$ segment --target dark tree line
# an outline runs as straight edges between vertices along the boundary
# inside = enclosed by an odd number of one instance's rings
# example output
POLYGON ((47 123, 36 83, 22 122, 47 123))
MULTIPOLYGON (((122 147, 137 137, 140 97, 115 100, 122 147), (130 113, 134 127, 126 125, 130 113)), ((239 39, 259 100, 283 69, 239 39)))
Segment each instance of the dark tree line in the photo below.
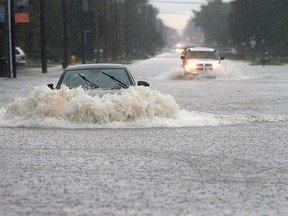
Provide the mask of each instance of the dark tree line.
POLYGON ((200 11, 194 11, 194 18, 191 19, 190 23, 193 22, 196 26, 201 28, 205 36, 205 44, 215 46, 234 46, 240 49, 244 47, 251 48, 250 42, 251 38, 256 38, 256 45, 255 49, 259 51, 263 49, 267 50, 274 55, 288 56, 288 0, 235 0, 229 3, 225 3, 221 0, 208 0, 207 4, 202 6, 200 11))
POLYGON ((228 24, 229 20, 229 15, 231 11, 231 6, 222 2, 222 0, 215 0, 210 2, 206 5, 201 6, 201 11, 194 11, 194 17, 191 21, 195 23, 196 27, 200 27, 205 35, 205 43, 211 45, 223 46, 231 43, 231 37, 228 24))
POLYGON ((287 39, 288 31, 288 0, 237 0, 231 3, 232 7, 230 18, 230 23, 231 33, 232 37, 236 44, 244 43, 248 44, 251 37, 255 37, 257 42, 256 46, 259 48, 263 45, 268 50, 275 55, 288 55, 288 37, 287 39))
MULTIPOLYGON (((132 57, 135 58, 153 54, 157 50, 165 45, 165 33, 168 29, 157 17, 158 11, 145 0, 68 0, 66 5, 68 37, 68 49, 69 56, 74 55, 79 59, 84 56, 88 61, 96 58, 109 59, 115 59, 132 57)), ((52 60, 59 61, 63 60, 64 33, 63 32, 63 1, 55 0, 50 0, 46 2, 46 22, 47 56, 48 60, 52 60)), ((41 58, 40 15, 40 0, 29 0, 29 7, 30 23, 15 24, 15 42, 17 46, 21 46, 26 52, 29 58, 41 58)), ((1 42, 6 40, 5 36, 7 31, 5 25, 0 25, 1 52, 3 56, 4 52, 6 44, 1 42)))

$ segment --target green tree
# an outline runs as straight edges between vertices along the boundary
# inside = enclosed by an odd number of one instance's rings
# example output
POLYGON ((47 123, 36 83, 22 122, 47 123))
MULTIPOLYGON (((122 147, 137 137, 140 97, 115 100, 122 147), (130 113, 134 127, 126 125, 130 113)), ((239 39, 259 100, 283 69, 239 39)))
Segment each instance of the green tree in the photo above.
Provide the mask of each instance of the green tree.
POLYGON ((265 49, 273 52, 276 54, 287 54, 288 42, 287 36, 288 32, 288 1, 286 0, 235 0, 232 4, 232 10, 230 19, 230 23, 231 33, 233 38, 236 43, 240 44, 244 42, 248 44, 252 36, 256 38, 257 44, 256 49, 260 50, 263 48, 260 46, 265 46, 265 49))
POLYGON ((200 28, 198 26, 198 29, 195 25, 194 20, 193 22, 194 17, 191 17, 184 30, 183 33, 184 39, 189 38, 189 45, 197 46, 201 46, 203 43, 204 36, 200 28))
POLYGON ((40 44, 40 13, 39 15, 40 7, 40 2, 37 0, 30 0, 29 3, 29 16, 30 22, 28 23, 15 23, 15 45, 23 48, 28 56, 29 57, 35 58, 36 57, 40 57, 40 51, 41 53, 40 44))
MULTIPOLYGON (((69 55, 76 55, 78 60, 82 54, 82 49, 81 32, 84 32, 86 60, 95 58, 95 50, 104 50, 104 59, 124 57, 128 55, 140 56, 146 53, 152 53, 165 44, 165 35, 162 34, 167 27, 157 18, 158 11, 150 4, 148 0, 87 0, 88 4, 88 10, 83 11, 81 5, 82 0, 67 0, 68 28, 68 37, 69 55)), ((36 58, 40 59, 41 55, 40 18, 40 0, 29 0, 29 7, 30 23, 17 23, 15 26, 15 44, 23 48, 29 58, 36 58)), ((56 0, 50 0, 46 2, 46 20, 47 56, 48 60, 63 61, 63 34, 62 1, 56 0)), ((1 24, 0 29, 1 47, 1 51, 5 49, 4 37, 7 33, 5 26, 1 24)))
POLYGON ((227 3, 223 3, 222 0, 210 0, 207 5, 201 6, 201 11, 194 11, 194 18, 192 21, 197 25, 195 26, 201 28, 205 36, 205 40, 206 44, 211 45, 221 46, 225 46, 231 43, 230 29, 229 28, 228 21, 231 10, 231 6, 227 3))

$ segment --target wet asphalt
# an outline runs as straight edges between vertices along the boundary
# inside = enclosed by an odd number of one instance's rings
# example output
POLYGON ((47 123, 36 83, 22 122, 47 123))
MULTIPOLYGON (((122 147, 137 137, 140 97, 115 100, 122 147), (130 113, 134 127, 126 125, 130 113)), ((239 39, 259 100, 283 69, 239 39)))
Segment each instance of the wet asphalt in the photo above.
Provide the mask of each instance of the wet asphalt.
MULTIPOLYGON (((186 79, 181 76, 180 55, 173 53, 165 53, 150 59, 136 62, 128 66, 136 80, 147 80, 152 88, 173 96, 182 109, 225 116, 232 119, 239 118, 244 120, 230 125, 208 126, 196 126, 144 128, 61 129, 55 128, 0 127, 0 215, 147 215, 248 215, 287 215, 288 209, 288 126, 287 118, 288 86, 288 65, 276 66, 251 66, 246 62, 226 60, 226 76, 216 79, 186 79)), ((17 79, 0 78, 0 107, 4 107, 16 97, 23 97, 28 94, 32 86, 56 82, 61 72, 60 67, 48 69, 48 74, 42 74, 36 69, 23 69, 19 71, 17 79)))

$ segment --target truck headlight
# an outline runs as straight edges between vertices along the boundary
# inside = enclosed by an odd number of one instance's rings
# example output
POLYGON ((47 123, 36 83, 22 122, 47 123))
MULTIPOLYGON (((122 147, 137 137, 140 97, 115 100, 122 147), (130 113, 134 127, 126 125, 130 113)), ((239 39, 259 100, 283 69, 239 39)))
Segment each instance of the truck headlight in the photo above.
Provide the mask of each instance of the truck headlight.
POLYGON ((197 65, 196 62, 188 62, 185 66, 185 70, 187 71, 196 69, 197 65))

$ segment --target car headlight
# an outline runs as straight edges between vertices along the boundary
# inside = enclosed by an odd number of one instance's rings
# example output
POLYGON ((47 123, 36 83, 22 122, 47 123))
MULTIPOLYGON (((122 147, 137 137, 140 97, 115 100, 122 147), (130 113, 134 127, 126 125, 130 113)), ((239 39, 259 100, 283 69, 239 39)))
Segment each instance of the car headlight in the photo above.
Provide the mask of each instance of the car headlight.
POLYGON ((185 69, 188 71, 191 70, 196 69, 197 65, 196 62, 189 62, 185 65, 185 69))

